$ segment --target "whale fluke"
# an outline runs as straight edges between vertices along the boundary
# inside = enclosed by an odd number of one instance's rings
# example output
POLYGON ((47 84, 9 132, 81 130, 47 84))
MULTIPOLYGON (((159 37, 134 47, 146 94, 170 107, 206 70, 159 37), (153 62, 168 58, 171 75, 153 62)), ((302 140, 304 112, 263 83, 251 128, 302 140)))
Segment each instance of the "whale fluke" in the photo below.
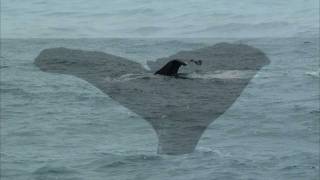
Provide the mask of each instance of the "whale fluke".
POLYGON ((100 52, 76 50, 64 48, 55 48, 43 50, 35 60, 35 65, 39 67, 42 71, 72 75, 85 80, 98 88, 103 92, 122 105, 139 115, 151 124, 157 135, 158 139, 158 154, 173 154, 177 155, 193 152, 201 136, 207 127, 222 114, 233 104, 250 81, 261 68, 269 63, 268 57, 260 50, 254 47, 243 44, 220 43, 215 45, 199 49, 187 51, 182 51, 166 58, 162 58, 147 64, 152 71, 147 71, 139 64, 124 58, 100 52), (178 72, 180 66, 185 65, 178 59, 202 59, 196 63, 203 66, 192 65, 181 68, 182 73, 199 73, 200 77, 204 74, 207 77, 211 74, 234 72, 249 73, 245 76, 239 78, 231 76, 226 78, 223 76, 213 78, 200 78, 185 80, 178 78, 166 78, 155 76, 148 78, 139 78, 126 81, 105 81, 106 77, 121 77, 127 74, 139 74, 155 72, 164 75, 175 76, 178 72))

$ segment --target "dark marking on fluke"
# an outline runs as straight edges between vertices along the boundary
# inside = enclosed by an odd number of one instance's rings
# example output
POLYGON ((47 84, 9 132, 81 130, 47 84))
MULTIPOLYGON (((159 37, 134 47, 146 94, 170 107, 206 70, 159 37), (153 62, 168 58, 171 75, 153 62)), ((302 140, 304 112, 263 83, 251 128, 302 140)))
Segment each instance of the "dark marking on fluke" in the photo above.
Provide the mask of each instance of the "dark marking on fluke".
POLYGON ((169 76, 176 76, 178 75, 178 71, 181 65, 182 66, 186 66, 186 63, 180 60, 176 59, 169 61, 168 63, 159 70, 154 73, 157 74, 169 76))
POLYGON ((173 154, 175 155, 189 153, 193 152, 201 136, 207 127, 216 119, 221 115, 234 103, 256 72, 269 63, 269 60, 265 54, 258 49, 248 45, 242 44, 219 43, 209 47, 188 51, 182 51, 169 57, 159 59, 154 62, 147 62, 153 73, 159 70, 157 74, 168 74, 172 75, 176 74, 179 68, 167 71, 165 64, 174 59, 201 59, 202 66, 192 65, 183 67, 179 70, 185 73, 191 73, 196 71, 201 74, 209 74, 217 70, 249 70, 254 73, 249 77, 237 79, 232 78, 228 79, 210 79, 200 78, 188 80, 177 78, 171 78, 163 77, 134 79, 127 81, 106 81, 106 77, 111 78, 116 78, 126 74, 134 74, 151 73, 137 63, 124 58, 100 52, 76 50, 61 48, 44 49, 35 60, 35 64, 43 71, 47 72, 67 74, 75 76, 85 80, 95 86, 121 104, 142 117, 152 125, 158 137, 158 153, 163 154, 173 154))

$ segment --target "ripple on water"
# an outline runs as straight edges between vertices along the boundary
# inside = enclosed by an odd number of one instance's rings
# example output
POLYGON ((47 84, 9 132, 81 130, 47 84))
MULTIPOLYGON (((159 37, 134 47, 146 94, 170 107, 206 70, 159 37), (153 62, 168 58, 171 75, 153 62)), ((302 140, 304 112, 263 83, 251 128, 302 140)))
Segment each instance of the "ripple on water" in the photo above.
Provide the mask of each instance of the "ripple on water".
POLYGON ((44 166, 37 169, 32 173, 33 177, 37 180, 54 180, 58 179, 71 180, 78 180, 82 179, 79 172, 75 170, 68 167, 60 166, 44 166))

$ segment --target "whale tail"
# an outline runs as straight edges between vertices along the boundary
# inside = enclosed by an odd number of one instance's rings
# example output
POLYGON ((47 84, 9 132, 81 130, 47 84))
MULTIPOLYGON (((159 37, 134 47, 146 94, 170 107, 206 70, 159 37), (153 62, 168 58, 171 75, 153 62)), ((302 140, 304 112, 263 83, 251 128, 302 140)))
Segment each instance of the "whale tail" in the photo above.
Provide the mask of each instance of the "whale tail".
POLYGON ((39 67, 42 71, 54 73, 69 74, 85 80, 98 88, 113 99, 142 117, 153 126, 158 138, 158 153, 176 155, 189 153, 193 152, 197 144, 203 133, 209 125, 228 110, 241 94, 250 81, 261 68, 270 62, 265 53, 254 47, 242 44, 219 43, 212 46, 194 50, 180 52, 166 58, 159 59, 153 62, 147 62, 150 69, 157 74, 176 77, 176 78, 154 78, 153 74, 150 79, 144 75, 150 73, 138 63, 124 58, 101 52, 76 50, 64 48, 54 48, 43 50, 34 61, 35 65, 39 67), (196 65, 202 65, 200 73, 194 74, 192 73, 198 70, 198 66, 192 66, 193 62, 196 65), (195 79, 186 81, 176 79, 177 78, 189 77, 195 79), (180 67, 186 65, 188 61, 189 65, 183 69, 183 73, 178 73, 180 67), (192 60, 186 61, 180 60, 189 58, 192 60), (247 75, 239 79, 243 73, 247 75))

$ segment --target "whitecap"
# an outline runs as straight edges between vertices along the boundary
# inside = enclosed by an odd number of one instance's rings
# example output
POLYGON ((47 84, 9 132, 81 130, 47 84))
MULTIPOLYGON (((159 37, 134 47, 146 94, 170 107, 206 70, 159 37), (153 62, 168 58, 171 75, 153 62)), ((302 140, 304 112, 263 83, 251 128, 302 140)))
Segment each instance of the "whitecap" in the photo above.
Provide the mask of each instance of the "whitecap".
POLYGON ((320 77, 320 69, 319 69, 315 71, 311 71, 305 72, 306 75, 318 78, 320 77))

